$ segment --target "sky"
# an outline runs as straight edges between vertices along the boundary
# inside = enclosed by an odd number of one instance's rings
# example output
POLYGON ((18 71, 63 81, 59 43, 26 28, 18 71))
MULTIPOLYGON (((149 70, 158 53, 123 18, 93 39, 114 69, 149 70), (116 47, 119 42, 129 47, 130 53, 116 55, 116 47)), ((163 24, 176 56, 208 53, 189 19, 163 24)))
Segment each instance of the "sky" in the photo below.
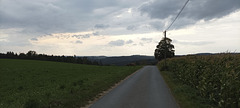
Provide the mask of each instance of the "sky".
MULTIPOLYGON (((153 56, 156 46, 163 36, 163 32, 174 19, 187 0, 0 0, 0 53, 5 53, 11 51, 18 53, 25 53, 31 50, 35 51, 40 54, 57 55, 97 56, 117 56, 140 55, 146 55, 153 56)), ((234 52, 240 52, 240 0, 190 0, 176 21, 167 32, 167 36, 173 40, 172 44, 175 46, 175 54, 180 55, 211 52, 209 53, 234 52)))

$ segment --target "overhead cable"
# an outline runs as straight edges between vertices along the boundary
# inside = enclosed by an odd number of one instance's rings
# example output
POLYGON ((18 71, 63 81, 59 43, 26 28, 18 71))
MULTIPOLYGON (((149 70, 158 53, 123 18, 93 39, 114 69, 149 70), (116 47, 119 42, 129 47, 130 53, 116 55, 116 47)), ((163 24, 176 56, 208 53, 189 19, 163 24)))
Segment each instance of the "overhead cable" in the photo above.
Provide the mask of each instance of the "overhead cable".
POLYGON ((182 7, 180 11, 172 22, 165 31, 167 31, 173 24, 179 16, 189 1, 190 0, 187 0, 183 7, 182 7))

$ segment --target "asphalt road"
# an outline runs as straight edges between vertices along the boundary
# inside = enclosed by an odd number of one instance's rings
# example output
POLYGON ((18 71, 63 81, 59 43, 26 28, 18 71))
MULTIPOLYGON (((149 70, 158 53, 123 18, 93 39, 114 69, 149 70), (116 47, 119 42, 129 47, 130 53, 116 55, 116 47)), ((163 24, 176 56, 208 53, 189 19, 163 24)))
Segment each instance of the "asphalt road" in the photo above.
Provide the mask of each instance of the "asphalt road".
POLYGON ((156 66, 145 66, 145 67, 141 69, 137 72, 108 93, 93 104, 90 108, 179 108, 176 102, 171 94, 160 73, 156 66))

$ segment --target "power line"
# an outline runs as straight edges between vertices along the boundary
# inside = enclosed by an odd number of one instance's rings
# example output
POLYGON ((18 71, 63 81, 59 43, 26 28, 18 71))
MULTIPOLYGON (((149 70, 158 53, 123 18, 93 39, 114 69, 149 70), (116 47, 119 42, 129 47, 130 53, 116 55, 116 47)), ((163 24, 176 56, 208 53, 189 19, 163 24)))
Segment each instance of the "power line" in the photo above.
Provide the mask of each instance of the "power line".
POLYGON ((173 21, 168 27, 165 31, 167 31, 173 24, 179 16, 189 1, 190 0, 187 0, 183 7, 182 7, 180 11, 177 15, 175 19, 173 21))

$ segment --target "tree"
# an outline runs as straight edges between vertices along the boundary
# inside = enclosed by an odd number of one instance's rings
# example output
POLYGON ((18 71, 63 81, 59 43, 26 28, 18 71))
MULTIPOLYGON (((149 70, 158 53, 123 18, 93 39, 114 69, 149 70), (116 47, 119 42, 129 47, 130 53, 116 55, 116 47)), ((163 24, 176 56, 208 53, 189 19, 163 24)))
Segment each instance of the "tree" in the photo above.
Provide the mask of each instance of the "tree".
POLYGON ((37 55, 36 51, 30 51, 32 50, 28 51, 28 53, 26 55, 30 57, 31 56, 37 56, 37 55))
POLYGON ((12 51, 8 52, 7 52, 6 56, 8 57, 6 58, 14 58, 15 54, 14 56, 14 52, 10 52, 12 51))
POLYGON ((174 50, 174 45, 170 43, 173 41, 169 38, 166 38, 166 43, 164 38, 163 37, 162 39, 156 47, 154 55, 156 59, 160 61, 160 60, 164 59, 165 53, 166 50, 166 58, 169 58, 174 57, 175 54, 173 48, 174 50))
POLYGON ((26 54, 22 53, 20 53, 19 56, 20 59, 26 59, 26 54))

